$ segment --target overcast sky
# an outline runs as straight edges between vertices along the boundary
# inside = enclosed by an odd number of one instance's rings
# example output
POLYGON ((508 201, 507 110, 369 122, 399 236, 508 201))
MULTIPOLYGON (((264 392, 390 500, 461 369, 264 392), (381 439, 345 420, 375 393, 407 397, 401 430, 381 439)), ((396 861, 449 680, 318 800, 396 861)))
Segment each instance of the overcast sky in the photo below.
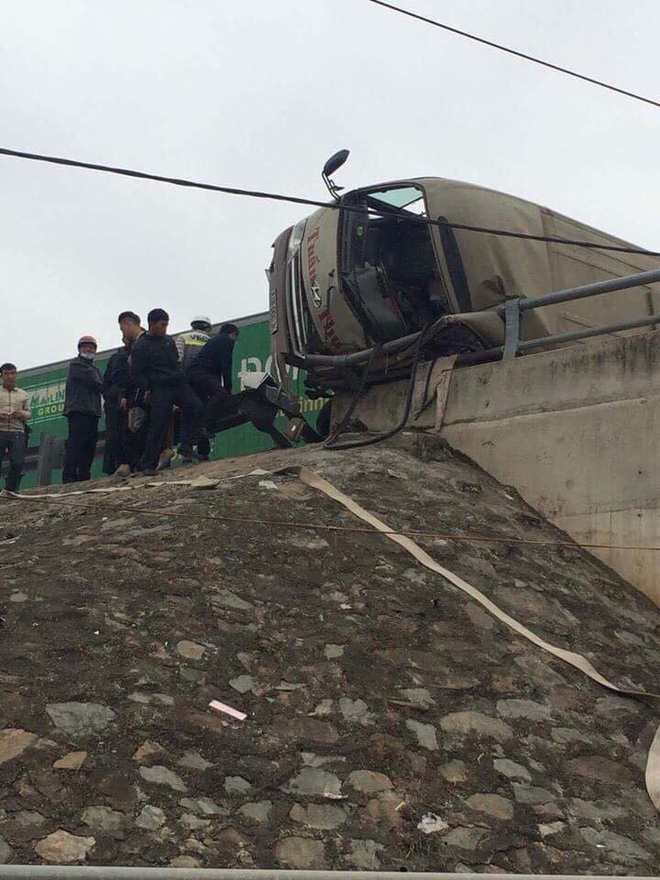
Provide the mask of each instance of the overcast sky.
MULTIPOLYGON (((344 146, 353 152, 337 179, 349 188, 409 176, 434 175, 470 181, 531 199, 646 247, 660 250, 658 215, 660 111, 396 15, 363 0, 140 0, 32 0, 21 3, 0 2, 0 146, 53 154, 229 185, 325 197, 318 173, 326 157, 344 146)), ((14 360, 21 369, 74 355, 78 336, 93 333, 103 348, 118 344, 116 313, 162 306, 170 312, 173 330, 184 329, 194 313, 208 313, 215 322, 267 309, 265 271, 276 234, 306 214, 305 208, 200 192, 0 157, 0 360, 14 360)), ((651 97, 660 99, 660 68, 657 62, 660 3, 656 0, 553 0, 552 4, 530 0, 402 0, 400 5, 651 97)))

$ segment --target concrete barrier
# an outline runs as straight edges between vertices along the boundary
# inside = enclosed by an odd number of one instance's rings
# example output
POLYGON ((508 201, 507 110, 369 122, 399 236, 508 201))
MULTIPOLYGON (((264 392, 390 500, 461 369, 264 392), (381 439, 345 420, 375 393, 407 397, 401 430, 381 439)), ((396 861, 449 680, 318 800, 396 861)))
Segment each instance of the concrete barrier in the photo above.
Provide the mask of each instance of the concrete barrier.
MULTIPOLYGON (((613 338, 502 362, 457 369, 453 371, 440 434, 502 482, 513 485, 529 503, 580 543, 592 543, 660 547, 660 334, 654 331, 630 337, 613 338)), ((660 605, 660 550, 597 550, 593 552, 660 605)), ((373 387, 361 401, 354 415, 376 431, 395 425, 402 415, 407 382, 373 387)), ((413 424, 433 427, 436 417, 435 401, 413 424)), ((420 403, 426 378, 425 371, 418 377, 413 414, 420 403)), ((432 391, 448 360, 437 361, 429 384, 432 391)), ((344 410, 346 400, 339 400, 333 422, 344 410)))

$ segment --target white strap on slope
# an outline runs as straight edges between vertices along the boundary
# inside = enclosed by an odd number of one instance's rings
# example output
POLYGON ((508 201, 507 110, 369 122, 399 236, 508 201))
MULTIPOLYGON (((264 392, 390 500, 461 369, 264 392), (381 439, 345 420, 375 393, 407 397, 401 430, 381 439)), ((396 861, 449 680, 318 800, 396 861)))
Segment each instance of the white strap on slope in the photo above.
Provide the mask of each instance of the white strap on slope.
MULTIPOLYGON (((547 642, 502 610, 481 592, 457 575, 440 565, 410 538, 395 533, 385 524, 319 475, 305 467, 291 467, 277 472, 298 475, 302 482, 318 490, 340 503, 355 515, 381 532, 390 540, 398 544, 427 568, 439 574, 483 606, 494 616, 520 635, 539 647, 576 668, 607 689, 625 695, 660 702, 660 695, 626 688, 620 688, 600 674, 586 658, 575 652, 560 648, 547 642)), ((649 750, 645 778, 648 793, 657 810, 660 811, 660 727, 649 750)))

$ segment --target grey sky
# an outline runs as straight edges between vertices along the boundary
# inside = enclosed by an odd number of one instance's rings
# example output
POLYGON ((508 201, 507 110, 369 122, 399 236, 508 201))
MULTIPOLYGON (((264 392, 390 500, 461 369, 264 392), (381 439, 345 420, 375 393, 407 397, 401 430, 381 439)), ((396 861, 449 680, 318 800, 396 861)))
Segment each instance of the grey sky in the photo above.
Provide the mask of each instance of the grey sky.
MULTIPOLYGON (((0 145, 220 183, 324 198, 319 172, 325 158, 341 146, 353 153, 337 179, 349 187, 401 177, 430 174, 466 180, 529 198, 641 245, 660 250, 660 233, 656 220, 660 111, 471 43, 358 0, 116 0, 113 4, 76 0, 0 3, 0 145)), ((307 212, 304 208, 185 190, 0 157, 0 358, 27 367, 73 355, 77 336, 92 332, 104 348, 117 344, 117 311, 162 306, 171 313, 173 329, 184 329, 193 313, 208 313, 214 321, 266 310, 265 270, 275 235, 307 212)), ((543 4, 534 0, 401 0, 401 5, 654 98, 660 98, 660 75, 656 57, 660 12, 658 0, 558 0, 543 4)))

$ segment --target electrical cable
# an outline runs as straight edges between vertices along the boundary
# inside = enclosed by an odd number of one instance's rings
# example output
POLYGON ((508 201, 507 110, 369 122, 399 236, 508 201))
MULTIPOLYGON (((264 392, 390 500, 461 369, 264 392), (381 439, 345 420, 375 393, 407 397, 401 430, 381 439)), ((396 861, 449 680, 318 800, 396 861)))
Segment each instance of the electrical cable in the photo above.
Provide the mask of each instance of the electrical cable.
MULTIPOLYGON (((298 528, 310 530, 350 533, 378 534, 371 528, 354 526, 341 526, 316 522, 276 520, 221 514, 209 515, 189 512, 160 510, 151 508, 139 508, 134 506, 98 503, 98 499, 94 499, 101 510, 108 510, 137 515, 149 515, 171 518, 182 518, 218 522, 224 522, 286 528, 298 528)), ((581 543, 573 541, 548 541, 501 536, 495 537, 472 535, 463 533, 437 532, 429 532, 418 530, 402 529, 400 530, 389 530, 380 534, 404 535, 424 539, 439 539, 448 541, 505 544, 513 544, 548 547, 559 547, 591 549, 641 551, 660 551, 660 546, 614 545, 615 544, 581 543)), ((8 492, 5 501, 30 501, 50 504, 69 510, 90 510, 88 505, 36 495, 18 495, 8 492)))
POLYGON ((359 400, 364 392, 369 372, 376 358, 382 352, 382 345, 378 344, 373 347, 368 361, 362 373, 358 387, 354 393, 350 404, 345 414, 340 422, 325 441, 323 445, 325 449, 335 449, 334 442, 343 432, 347 426, 351 418, 359 400))
POLYGON ((454 27, 382 0, 367 0, 374 4, 473 41, 575 78, 647 104, 656 107, 660 108, 660 102, 591 77, 500 44, 454 27))
MULTIPOLYGON (((366 447, 382 442, 396 435, 406 426, 410 415, 414 393, 417 373, 423 345, 444 322, 444 316, 427 326, 417 339, 412 362, 406 401, 402 418, 395 427, 383 433, 370 437, 353 441, 348 441, 342 444, 336 444, 329 448, 335 451, 366 447)), ((354 409, 357 402, 357 395, 355 395, 349 408, 354 409)))
MULTIPOLYGON (((95 171, 143 180, 147 180, 177 186, 251 198, 269 200, 340 211, 358 213, 364 216, 364 209, 360 207, 294 196, 278 193, 204 183, 188 179, 171 177, 119 167, 87 162, 60 157, 14 150, 0 147, 0 155, 57 165, 95 171)), ((367 212, 374 216, 385 217, 399 216, 413 222, 436 227, 449 227, 461 230, 557 244, 568 245, 591 249, 649 256, 660 256, 660 252, 631 247, 601 244, 580 240, 523 233, 500 229, 462 224, 383 209, 382 211, 371 209, 367 212)))

